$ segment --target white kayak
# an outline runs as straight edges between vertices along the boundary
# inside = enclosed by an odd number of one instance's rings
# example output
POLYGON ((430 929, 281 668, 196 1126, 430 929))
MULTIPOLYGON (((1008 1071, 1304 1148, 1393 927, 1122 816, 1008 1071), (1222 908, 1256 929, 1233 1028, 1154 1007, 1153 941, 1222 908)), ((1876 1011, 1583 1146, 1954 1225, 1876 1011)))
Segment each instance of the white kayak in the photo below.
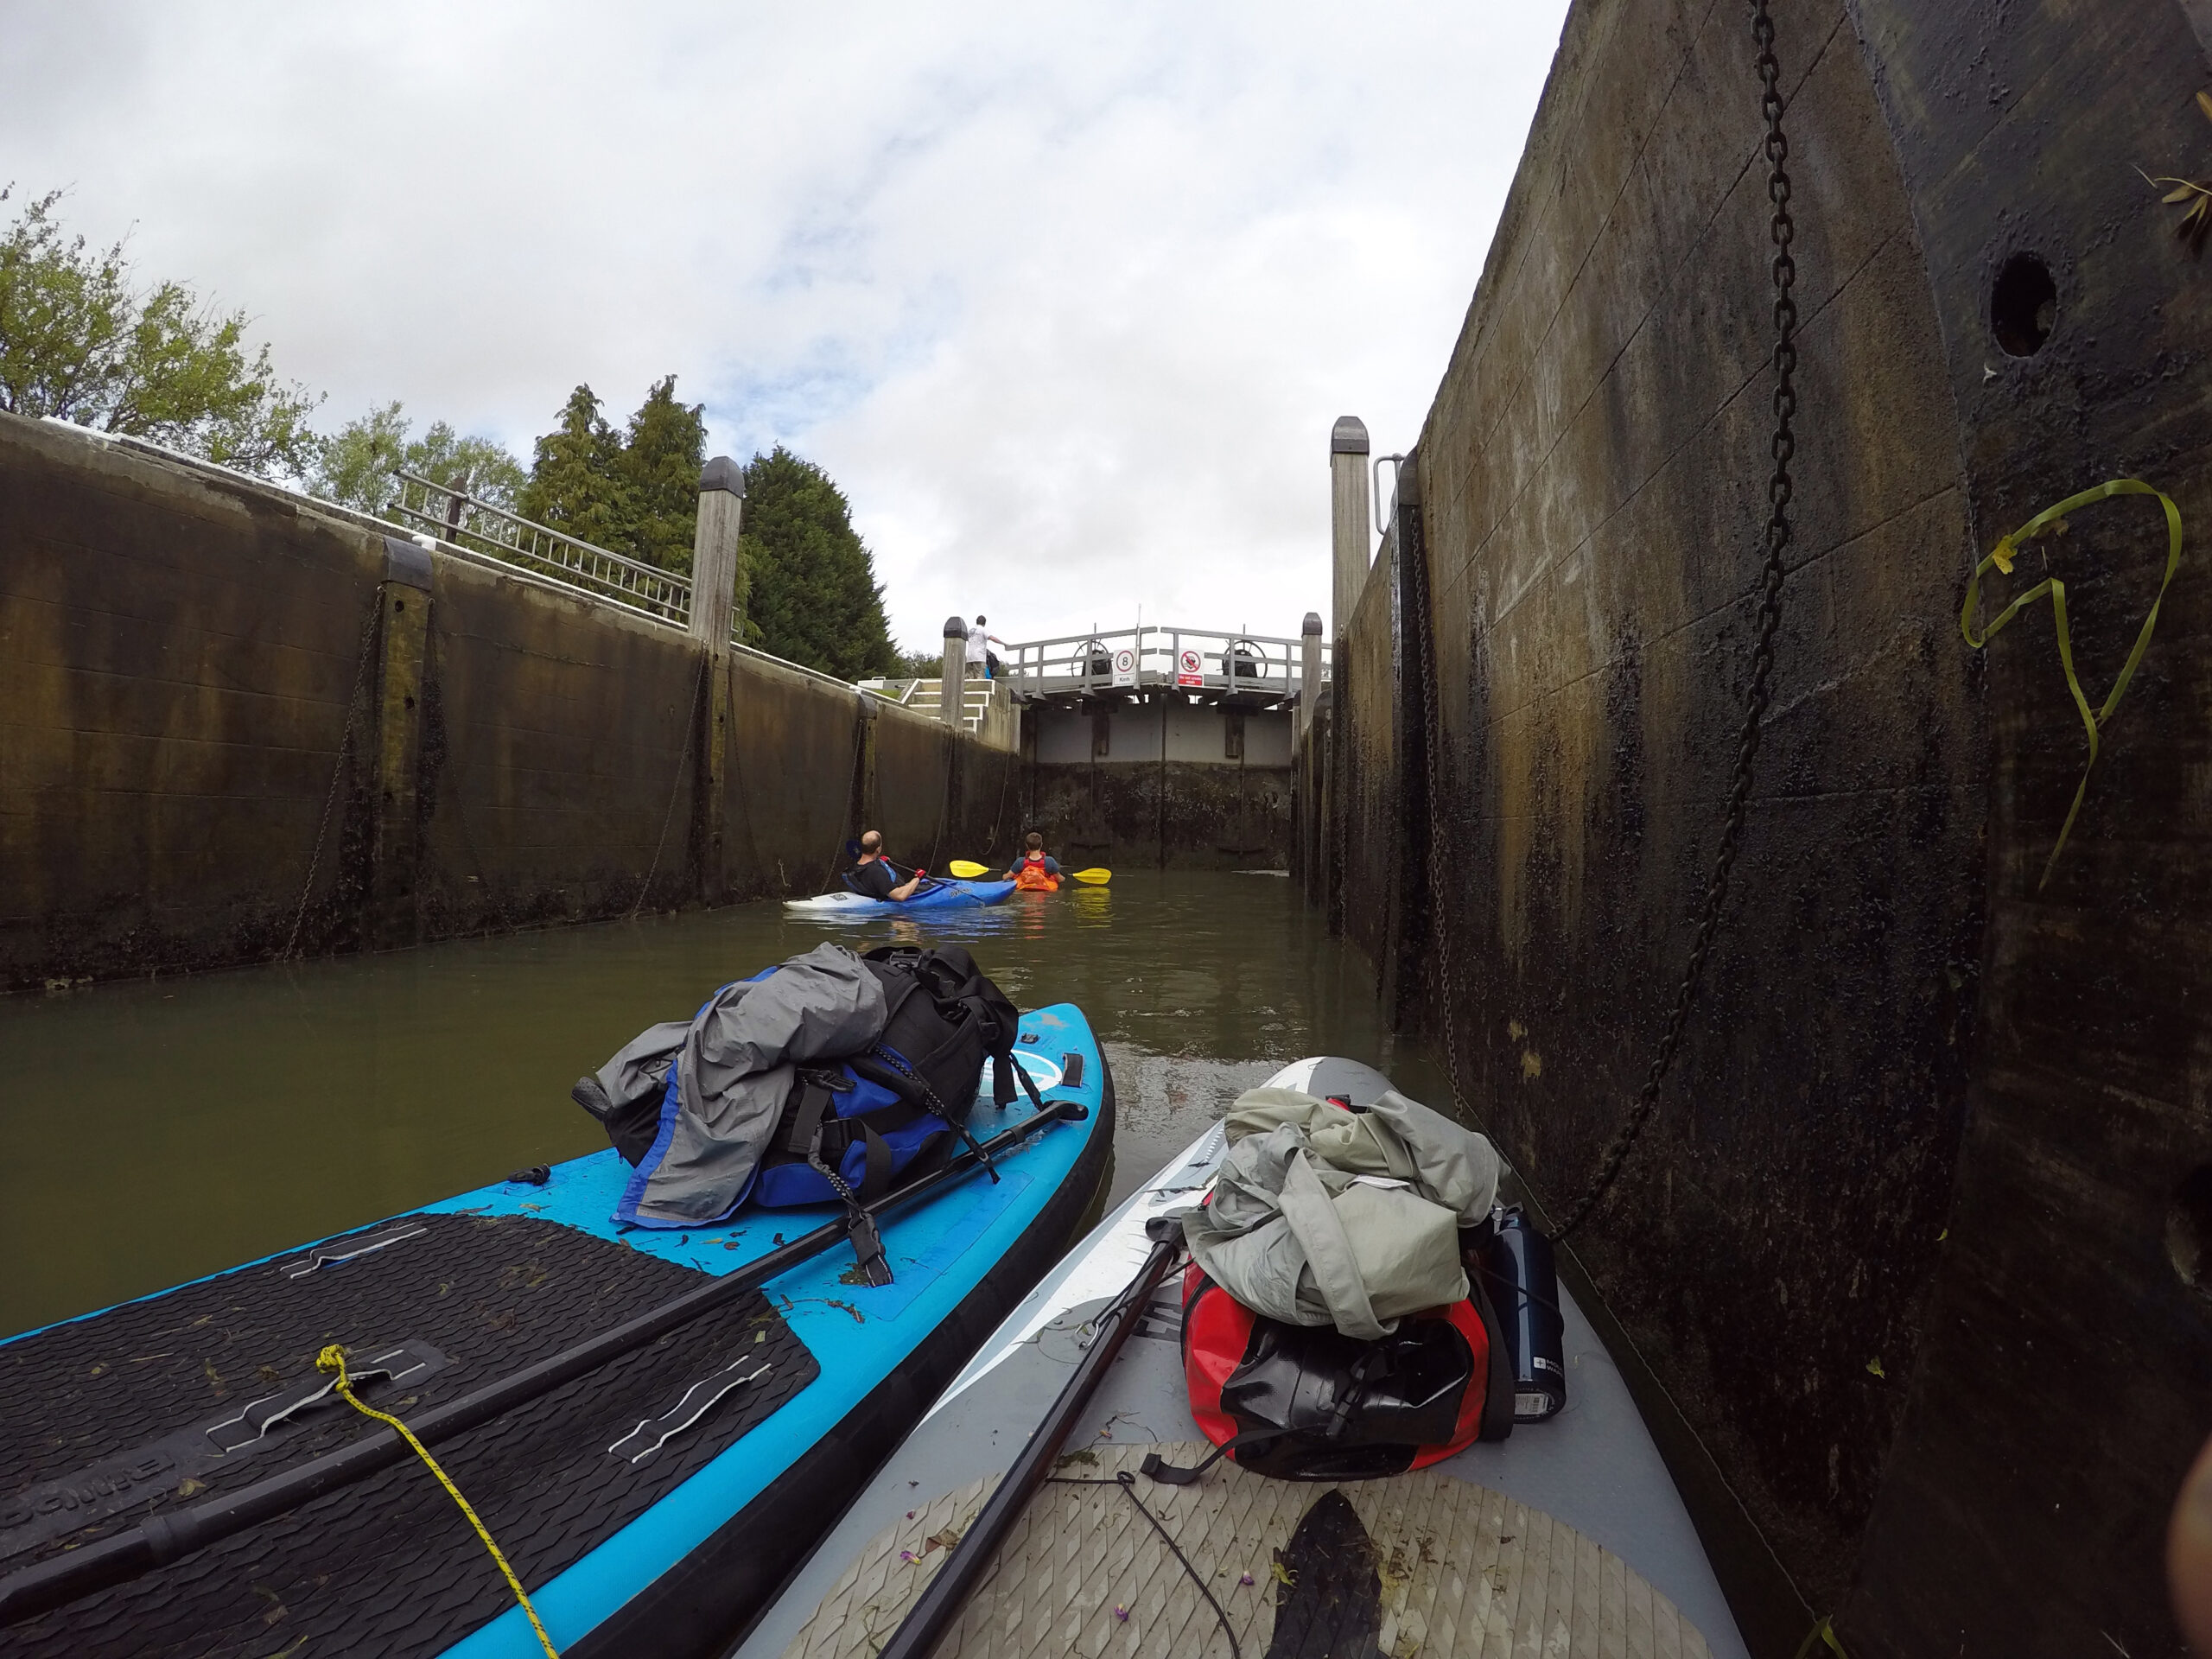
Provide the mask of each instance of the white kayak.
MULTIPOLYGON (((1193 1466, 1211 1452, 1191 1416, 1179 1344, 1180 1290, 1171 1275, 1136 1315, 1096 1390, 1072 1419, 1050 1474, 1007 1531, 935 1651, 1256 1656, 1274 1650, 1443 1656, 1499 1652, 1747 1659, 1745 1648, 1684 1503, 1611 1357, 1562 1287, 1567 1403, 1559 1414, 1413 1472, 1344 1483, 1274 1480, 1223 1460, 1187 1486, 1157 1483, 1139 1471, 1147 1452, 1193 1466)), ((1201 1197, 1225 1148, 1217 1124, 1094 1230, 1004 1322, 937 1402, 741 1642, 741 1659, 858 1659, 882 1649, 1055 1402, 1100 1328, 1093 1323, 1139 1276, 1153 1250, 1145 1224, 1201 1197)), ((1384 1076, 1352 1061, 1318 1058, 1288 1065, 1269 1082, 1363 1106, 1390 1086, 1384 1076)))

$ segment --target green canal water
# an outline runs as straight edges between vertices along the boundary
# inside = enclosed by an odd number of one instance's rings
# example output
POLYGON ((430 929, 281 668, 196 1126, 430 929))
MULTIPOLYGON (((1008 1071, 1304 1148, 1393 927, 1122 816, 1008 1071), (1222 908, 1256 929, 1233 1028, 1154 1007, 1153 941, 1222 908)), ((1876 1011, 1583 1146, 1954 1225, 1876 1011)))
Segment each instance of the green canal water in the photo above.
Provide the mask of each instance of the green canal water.
POLYGON ((569 1085, 650 1022, 687 1015, 715 986, 831 938, 861 949, 896 939, 961 942, 1022 1007, 1071 1001, 1084 1007, 1105 1045, 1120 1096, 1112 1197, 1127 1193, 1196 1134, 1242 1089, 1306 1052, 1341 1052, 1384 1065, 1410 1093, 1436 1100, 1437 1081, 1416 1053, 1393 1050, 1376 1017, 1371 969, 1338 943, 1280 876, 1125 871, 1107 888, 1015 897, 1002 907, 840 925, 797 919, 775 903, 447 944, 380 956, 137 982, 0 1001, 0 1049, 8 1083, 0 1106, 0 1334, 87 1311, 499 1179, 512 1169, 599 1150, 604 1136, 568 1096, 569 1085))

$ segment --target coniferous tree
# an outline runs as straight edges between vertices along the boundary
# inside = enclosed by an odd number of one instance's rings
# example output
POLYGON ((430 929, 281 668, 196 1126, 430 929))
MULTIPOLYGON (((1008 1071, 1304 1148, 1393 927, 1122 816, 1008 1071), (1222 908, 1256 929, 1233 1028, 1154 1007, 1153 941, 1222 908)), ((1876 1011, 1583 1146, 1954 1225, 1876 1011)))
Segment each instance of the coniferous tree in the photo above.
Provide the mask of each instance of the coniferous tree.
POLYGON ((643 404, 631 418, 621 456, 621 479, 626 486, 628 543, 621 550, 664 569, 687 574, 691 569, 701 472, 704 460, 703 405, 683 405, 675 398, 676 376, 671 375, 653 385, 643 404))
POLYGON ((557 428, 536 442, 531 477, 521 491, 516 510, 523 516, 596 545, 630 553, 627 533, 632 518, 623 465, 623 437, 601 416, 600 401, 588 385, 579 385, 564 404, 557 428))
POLYGON ((899 657, 888 639, 880 588, 874 582, 871 554, 851 525, 848 501, 823 470, 779 446, 768 456, 756 454, 746 470, 747 493, 740 552, 751 584, 746 614, 746 639, 763 650, 847 680, 896 672, 899 657))

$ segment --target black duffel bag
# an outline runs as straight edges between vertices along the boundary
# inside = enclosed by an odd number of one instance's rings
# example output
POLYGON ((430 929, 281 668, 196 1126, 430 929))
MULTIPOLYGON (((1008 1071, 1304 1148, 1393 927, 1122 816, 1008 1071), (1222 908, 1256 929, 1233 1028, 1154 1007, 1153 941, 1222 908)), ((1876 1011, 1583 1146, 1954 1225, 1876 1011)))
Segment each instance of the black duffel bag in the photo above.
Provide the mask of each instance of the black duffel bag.
POLYGON ((888 1013, 883 1033, 868 1050, 801 1070, 763 1162, 752 1198, 767 1207, 809 1205, 855 1197, 868 1204, 887 1192, 894 1179, 923 1173, 945 1154, 956 1135, 975 1146, 966 1129, 988 1060, 993 1066, 993 1099, 1001 1107, 1013 1102, 1017 1079, 1042 1109, 1033 1081, 1013 1060, 1020 1013, 963 948, 893 945, 866 952, 861 960, 884 987, 888 1013))

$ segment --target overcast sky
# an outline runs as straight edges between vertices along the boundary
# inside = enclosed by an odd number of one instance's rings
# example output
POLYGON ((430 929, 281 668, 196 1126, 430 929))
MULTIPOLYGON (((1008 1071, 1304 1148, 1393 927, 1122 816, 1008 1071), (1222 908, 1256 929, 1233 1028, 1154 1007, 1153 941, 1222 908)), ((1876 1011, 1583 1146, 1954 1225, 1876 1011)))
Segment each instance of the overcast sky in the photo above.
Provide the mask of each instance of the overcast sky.
POLYGON ((933 648, 947 612, 988 610, 994 631, 1017 639, 1146 619, 1294 633, 1306 609, 1327 610, 1327 428, 1340 412, 1365 417, 1381 454, 1412 441, 1465 312, 1557 41, 1564 0, 1361 7, 1315 3, 711 7, 594 4, 137 5, 0 0, 0 178, 26 194, 67 186, 68 221, 100 240, 127 232, 144 275, 181 277, 254 315, 283 372, 327 393, 327 428, 385 400, 505 441, 524 460, 574 384, 588 381, 619 419, 664 372, 709 413, 711 449, 744 456, 781 442, 826 467, 850 498, 902 643, 933 648))

